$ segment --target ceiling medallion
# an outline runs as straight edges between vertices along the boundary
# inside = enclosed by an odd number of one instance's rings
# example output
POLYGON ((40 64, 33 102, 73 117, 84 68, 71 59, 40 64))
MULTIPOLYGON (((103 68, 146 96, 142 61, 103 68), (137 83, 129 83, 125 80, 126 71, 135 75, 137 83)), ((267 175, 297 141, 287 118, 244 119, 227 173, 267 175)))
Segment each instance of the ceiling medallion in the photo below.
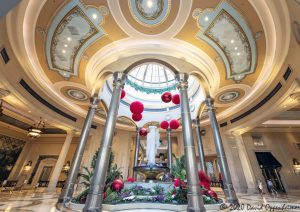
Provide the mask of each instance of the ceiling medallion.
POLYGON ((133 16, 137 21, 143 25, 148 26, 155 26, 162 23, 166 19, 168 15, 170 10, 171 2, 170 0, 129 0, 130 5, 129 3, 130 10, 133 16))
POLYGON ((80 90, 72 89, 68 89, 67 91, 66 89, 66 94, 73 99, 80 101, 84 101, 88 100, 88 95, 82 91, 80 90))
POLYGON ((218 98, 219 101, 225 103, 229 103, 237 99, 240 95, 240 93, 236 91, 228 91, 230 92, 226 92, 220 95, 218 98))

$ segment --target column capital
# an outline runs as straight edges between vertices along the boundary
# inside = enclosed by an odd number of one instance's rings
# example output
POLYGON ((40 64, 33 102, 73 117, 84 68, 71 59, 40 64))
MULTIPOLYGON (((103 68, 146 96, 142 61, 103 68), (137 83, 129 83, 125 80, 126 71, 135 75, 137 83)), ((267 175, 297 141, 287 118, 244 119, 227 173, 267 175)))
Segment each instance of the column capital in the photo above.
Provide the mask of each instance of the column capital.
POLYGON ((179 73, 176 75, 176 79, 178 83, 177 88, 180 89, 188 88, 188 81, 189 75, 186 73, 179 73))
POLYGON ((166 131, 169 133, 172 131, 171 127, 170 129, 169 127, 166 131))
POLYGON ((214 110, 214 99, 210 97, 207 97, 205 101, 206 105, 208 108, 208 110, 214 110))
POLYGON ((98 96, 98 95, 95 94, 95 95, 90 98, 91 107, 96 108, 100 100, 98 96))
POLYGON ((123 88, 124 86, 127 75, 125 73, 121 72, 116 72, 114 73, 113 74, 113 86, 117 88, 123 88))
POLYGON ((67 135, 67 136, 70 135, 74 136, 75 132, 76 134, 76 129, 68 129, 67 131, 66 129, 67 135))
POLYGON ((198 115, 193 121, 193 123, 194 123, 196 127, 200 127, 200 119, 198 115))
POLYGON ((136 133, 140 133, 139 132, 141 128, 136 126, 136 133))

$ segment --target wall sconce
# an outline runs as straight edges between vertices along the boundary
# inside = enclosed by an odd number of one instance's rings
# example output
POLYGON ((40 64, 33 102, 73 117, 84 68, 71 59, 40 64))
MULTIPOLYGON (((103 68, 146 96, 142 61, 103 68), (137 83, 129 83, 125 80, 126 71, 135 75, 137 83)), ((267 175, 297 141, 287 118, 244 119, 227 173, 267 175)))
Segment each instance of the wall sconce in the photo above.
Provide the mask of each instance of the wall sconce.
POLYGON ((64 172, 68 172, 70 169, 70 161, 66 161, 68 162, 63 166, 63 170, 64 172))
POLYGON ((27 171, 29 171, 31 169, 32 165, 32 161, 28 161, 26 165, 24 166, 24 170, 27 171))
POLYGON ((264 141, 263 143, 262 136, 260 135, 252 135, 252 138, 254 146, 260 147, 264 146, 264 141))
POLYGON ((293 167, 296 174, 300 174, 300 162, 295 158, 293 158, 293 167))

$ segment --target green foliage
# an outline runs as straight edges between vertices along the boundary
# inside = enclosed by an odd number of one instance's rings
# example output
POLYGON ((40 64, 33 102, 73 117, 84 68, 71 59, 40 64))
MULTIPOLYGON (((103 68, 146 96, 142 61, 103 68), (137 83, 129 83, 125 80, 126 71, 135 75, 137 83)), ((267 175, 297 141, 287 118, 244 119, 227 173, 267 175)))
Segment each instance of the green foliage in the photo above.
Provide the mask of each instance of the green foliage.
POLYGON ((158 184, 154 186, 152 192, 153 195, 159 195, 164 194, 164 188, 158 184))
POLYGON ((187 202, 187 189, 185 188, 180 188, 182 187, 176 189, 176 193, 174 199, 177 203, 182 204, 186 204, 187 202))
POLYGON ((186 157, 182 156, 178 158, 173 154, 174 160, 175 158, 175 163, 172 165, 171 170, 173 176, 183 181, 186 179, 186 175, 185 162, 185 158, 186 157))

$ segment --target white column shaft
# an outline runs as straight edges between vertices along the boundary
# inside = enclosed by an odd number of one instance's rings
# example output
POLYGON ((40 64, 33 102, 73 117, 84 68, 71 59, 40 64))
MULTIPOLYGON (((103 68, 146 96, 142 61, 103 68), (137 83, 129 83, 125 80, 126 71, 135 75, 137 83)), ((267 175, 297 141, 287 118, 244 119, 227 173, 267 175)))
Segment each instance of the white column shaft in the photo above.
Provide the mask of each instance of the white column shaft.
POLYGON ((68 151, 74 135, 74 131, 69 131, 67 134, 66 138, 61 150, 57 161, 54 169, 51 176, 47 190, 49 192, 57 191, 56 190, 56 186, 60 176, 68 151))

